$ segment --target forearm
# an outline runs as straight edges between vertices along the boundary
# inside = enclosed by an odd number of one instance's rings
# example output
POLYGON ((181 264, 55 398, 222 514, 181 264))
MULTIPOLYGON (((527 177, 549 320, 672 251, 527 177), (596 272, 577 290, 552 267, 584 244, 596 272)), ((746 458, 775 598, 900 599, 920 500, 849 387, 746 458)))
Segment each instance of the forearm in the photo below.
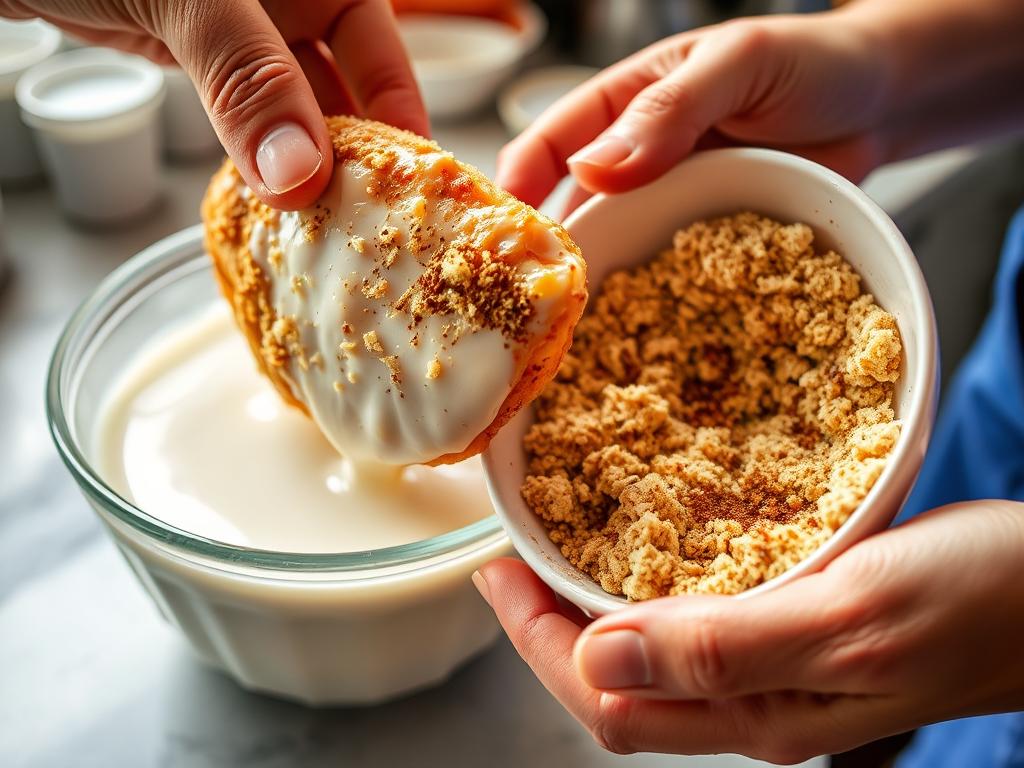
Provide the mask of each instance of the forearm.
POLYGON ((972 141, 995 135, 1024 130, 1024 102, 1019 98, 1024 86, 1024 4, 1016 0, 857 0, 835 14, 862 28, 886 63, 884 124, 879 127, 887 138, 889 159, 897 159, 937 148, 972 141))

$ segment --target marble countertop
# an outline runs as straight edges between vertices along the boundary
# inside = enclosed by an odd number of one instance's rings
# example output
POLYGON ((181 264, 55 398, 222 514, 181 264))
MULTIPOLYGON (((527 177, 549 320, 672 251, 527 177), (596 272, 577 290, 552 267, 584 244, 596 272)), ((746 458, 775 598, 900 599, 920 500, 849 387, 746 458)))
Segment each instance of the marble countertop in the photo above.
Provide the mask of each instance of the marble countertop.
MULTIPOLYGON (((150 243, 196 221, 200 196, 217 160, 190 165, 167 167, 163 204, 141 220, 115 230, 89 230, 71 225, 59 214, 48 187, 5 192, 3 233, 10 265, 0 285, 0 747, 0 763, 6 766, 247 766, 251 768, 348 764, 366 765, 614 766, 744 766, 756 763, 735 757, 686 758, 644 755, 621 757, 604 753, 539 684, 504 639, 442 686, 383 706, 360 709, 311 709, 245 692, 221 674, 200 664, 173 630, 162 621, 103 532, 52 448, 43 410, 44 376, 51 348, 71 311, 111 269, 150 243)), ((438 129, 438 138, 463 158, 492 173, 495 153, 507 136, 494 118, 483 118, 467 126, 438 129)), ((897 182, 880 189, 905 202, 915 196, 908 174, 897 173, 897 182)), ((947 173, 969 158, 946 156, 947 173)))

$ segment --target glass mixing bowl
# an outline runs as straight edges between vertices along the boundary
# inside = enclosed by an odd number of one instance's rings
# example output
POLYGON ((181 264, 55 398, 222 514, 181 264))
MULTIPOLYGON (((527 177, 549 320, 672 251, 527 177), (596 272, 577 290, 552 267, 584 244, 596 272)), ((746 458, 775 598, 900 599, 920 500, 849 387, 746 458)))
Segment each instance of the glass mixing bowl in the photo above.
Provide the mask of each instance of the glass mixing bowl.
POLYGON ((498 635, 498 624, 469 579, 480 564, 510 551, 508 539, 494 515, 457 530, 423 541, 370 551, 331 554, 266 551, 214 541, 164 523, 116 493, 93 466, 91 441, 100 407, 123 371, 125 363, 163 334, 221 301, 203 245, 201 227, 195 226, 157 242, 112 273, 74 314, 58 341, 49 370, 46 399, 49 427, 62 459, 129 564, 166 619, 181 630, 201 657, 224 670, 244 686, 315 704, 363 704, 377 702, 442 681, 461 664, 490 645, 498 635))

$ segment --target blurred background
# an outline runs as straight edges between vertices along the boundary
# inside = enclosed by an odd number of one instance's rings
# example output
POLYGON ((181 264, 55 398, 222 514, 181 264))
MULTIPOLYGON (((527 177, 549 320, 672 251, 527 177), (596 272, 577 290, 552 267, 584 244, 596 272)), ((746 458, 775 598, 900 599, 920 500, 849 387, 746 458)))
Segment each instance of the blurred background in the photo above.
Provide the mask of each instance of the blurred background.
MULTIPOLYGON (((188 81, 177 71, 106 51, 84 48, 43 23, 1 23, 0 28, 0 376, 0 623, 0 763, 9 766, 270 766, 427 764, 513 766, 637 765, 736 766, 753 764, 738 758, 619 757, 603 753, 542 689, 506 642, 501 642, 437 689, 371 709, 312 710, 248 693, 194 659, 137 588, 50 445, 42 404, 46 365, 56 338, 76 305, 117 265, 157 240, 198 221, 198 202, 222 154, 188 81)), ((466 0, 396 0, 406 41, 442 146, 493 175, 497 149, 556 99, 603 67, 671 33, 748 14, 824 11, 830 3, 807 0, 466 0), (471 7, 475 15, 440 16, 471 7)), ((1005 224, 1024 199, 1024 148, 1017 141, 945 151, 878 170, 863 186, 895 219, 920 259, 936 303, 945 377, 952 371, 982 323, 1005 224)), ((836 765, 882 765, 895 746, 888 743, 837 759, 836 765)), ((557 216, 566 190, 560 187, 544 207, 557 216)))

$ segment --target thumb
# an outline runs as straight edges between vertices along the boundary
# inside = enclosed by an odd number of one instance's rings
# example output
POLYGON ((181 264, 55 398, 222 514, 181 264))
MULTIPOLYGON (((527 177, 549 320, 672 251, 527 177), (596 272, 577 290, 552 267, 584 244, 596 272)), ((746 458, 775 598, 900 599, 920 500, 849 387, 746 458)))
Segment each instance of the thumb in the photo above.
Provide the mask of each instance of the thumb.
POLYGON ((852 613, 832 588, 824 589, 824 575, 812 575, 779 590, 750 598, 691 596, 658 599, 600 619, 588 627, 577 641, 574 654, 578 673, 590 687, 605 690, 628 690, 635 695, 679 699, 716 699, 773 691, 798 689, 827 692, 831 675, 828 663, 834 638, 850 626, 852 613))
POLYGON ((333 157, 329 134, 312 89, 301 68, 268 15, 256 0, 225 0, 214 2, 174 4, 178 17, 166 20, 165 40, 178 61, 194 81, 218 137, 248 185, 267 204, 278 209, 296 209, 310 205, 319 197, 330 179, 333 157))
MULTIPOLYGON (((703 135, 720 121, 749 109, 763 96, 762 90, 772 83, 780 62, 771 31, 754 22, 740 22, 715 28, 673 55, 686 57, 665 75, 639 92, 612 124, 589 144, 567 159, 567 165, 578 183, 591 192, 623 192, 654 180, 692 152, 703 135)), ((656 70, 663 68, 665 63, 656 59, 649 65, 656 70)))

